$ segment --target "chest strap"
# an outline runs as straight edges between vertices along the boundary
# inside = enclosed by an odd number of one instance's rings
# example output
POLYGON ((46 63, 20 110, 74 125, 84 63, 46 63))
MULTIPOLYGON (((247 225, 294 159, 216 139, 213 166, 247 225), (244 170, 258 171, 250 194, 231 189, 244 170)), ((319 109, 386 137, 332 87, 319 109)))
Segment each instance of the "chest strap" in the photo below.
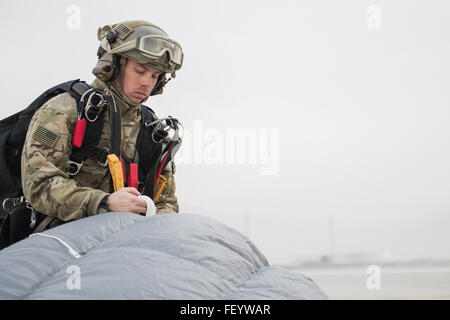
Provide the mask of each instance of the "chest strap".
POLYGON ((70 157, 68 173, 71 176, 77 175, 86 158, 90 158, 91 159, 96 160, 102 165, 106 167, 108 165, 107 161, 107 157, 108 153, 96 146, 90 145, 92 146, 88 146, 81 148, 73 149, 72 153, 70 157))

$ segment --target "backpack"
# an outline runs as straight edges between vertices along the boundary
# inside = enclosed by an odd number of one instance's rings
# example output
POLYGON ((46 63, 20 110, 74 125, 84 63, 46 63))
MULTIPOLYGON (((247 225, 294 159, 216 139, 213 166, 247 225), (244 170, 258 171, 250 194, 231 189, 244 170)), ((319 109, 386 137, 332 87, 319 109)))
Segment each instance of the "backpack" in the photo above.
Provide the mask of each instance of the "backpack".
MULTIPOLYGON (((82 145, 77 148, 73 148, 69 163, 68 175, 72 177, 76 175, 86 158, 95 159, 101 163, 106 163, 107 152, 96 146, 100 140, 104 122, 104 112, 109 109, 111 130, 109 153, 113 153, 121 158, 124 170, 125 183, 130 183, 127 179, 131 161, 120 154, 121 132, 121 125, 120 112, 117 108, 102 108, 98 96, 92 95, 96 101, 86 98, 88 93, 98 90, 92 87, 83 81, 76 79, 59 84, 47 90, 37 98, 25 109, 0 121, 0 176, 2 180, 0 187, 0 249, 5 247, 26 237, 34 231, 44 219, 49 218, 46 229, 65 223, 56 218, 47 216, 34 210, 24 197, 21 182, 21 159, 23 147, 29 125, 32 118, 36 111, 50 99, 62 93, 67 92, 77 101, 77 113, 95 121, 84 121, 85 127, 82 136, 82 145), (88 100, 90 104, 87 109, 88 100)), ((180 145, 181 141, 166 141, 166 143, 155 143, 151 123, 158 119, 152 109, 142 105, 141 110, 142 119, 141 128, 137 140, 136 147, 139 153, 138 176, 142 178, 136 186, 142 193, 152 197, 161 172, 174 156, 180 145)), ((110 96, 103 96, 106 100, 108 106, 116 105, 110 96)), ((78 123, 75 127, 74 137, 77 130, 78 123)), ((111 193, 113 188, 111 178, 111 193)))

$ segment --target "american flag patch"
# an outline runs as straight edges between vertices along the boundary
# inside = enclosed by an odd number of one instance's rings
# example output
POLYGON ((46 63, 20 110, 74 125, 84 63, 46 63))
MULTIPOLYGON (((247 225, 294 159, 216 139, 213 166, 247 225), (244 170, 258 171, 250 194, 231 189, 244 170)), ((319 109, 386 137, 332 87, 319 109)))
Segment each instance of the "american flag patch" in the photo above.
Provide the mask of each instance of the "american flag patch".
POLYGON ((46 145, 46 146, 53 147, 55 144, 59 136, 58 135, 39 125, 37 129, 35 131, 33 135, 33 138, 46 145))
POLYGON ((123 40, 131 33, 131 30, 126 26, 122 24, 120 24, 113 30, 117 33, 118 33, 120 39, 123 40))

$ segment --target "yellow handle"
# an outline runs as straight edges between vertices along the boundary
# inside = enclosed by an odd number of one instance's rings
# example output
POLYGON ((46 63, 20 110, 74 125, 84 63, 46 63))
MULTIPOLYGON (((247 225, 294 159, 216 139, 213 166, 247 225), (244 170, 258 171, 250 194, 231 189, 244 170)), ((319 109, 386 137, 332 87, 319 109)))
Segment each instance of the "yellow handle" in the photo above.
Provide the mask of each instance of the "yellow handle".
POLYGON ((109 168, 113 181, 114 191, 116 191, 124 187, 123 172, 121 163, 117 156, 114 154, 109 154, 107 157, 109 168))
POLYGON ((154 202, 156 202, 159 198, 162 192, 165 188, 167 184, 167 180, 164 176, 160 175, 159 179, 163 179, 163 180, 160 185, 156 193, 154 198, 154 202))

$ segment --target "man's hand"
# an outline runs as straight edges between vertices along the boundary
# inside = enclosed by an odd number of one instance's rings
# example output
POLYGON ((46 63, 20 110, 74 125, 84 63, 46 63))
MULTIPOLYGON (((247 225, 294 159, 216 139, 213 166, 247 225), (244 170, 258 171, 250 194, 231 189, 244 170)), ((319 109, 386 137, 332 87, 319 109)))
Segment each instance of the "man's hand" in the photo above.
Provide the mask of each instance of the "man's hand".
POLYGON ((145 201, 137 197, 141 195, 135 188, 130 187, 126 187, 119 190, 109 195, 107 202, 106 202, 111 212, 130 212, 140 214, 145 214, 147 210, 147 205, 145 201))

